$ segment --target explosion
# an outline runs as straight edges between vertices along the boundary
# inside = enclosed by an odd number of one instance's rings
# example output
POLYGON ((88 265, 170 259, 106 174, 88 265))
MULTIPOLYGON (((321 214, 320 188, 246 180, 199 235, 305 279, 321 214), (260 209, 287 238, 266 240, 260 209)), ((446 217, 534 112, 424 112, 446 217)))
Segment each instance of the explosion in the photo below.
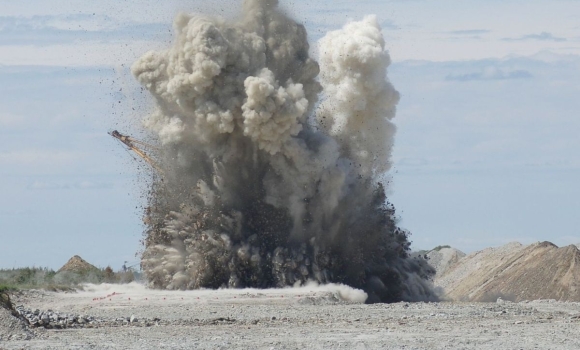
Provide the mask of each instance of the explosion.
POLYGON ((395 126, 391 123, 400 96, 385 77, 390 60, 376 17, 370 16, 327 34, 318 44, 319 64, 309 56, 309 45, 305 28, 280 11, 276 0, 245 0, 241 19, 231 20, 211 16, 179 14, 174 22, 175 42, 169 50, 145 53, 132 67, 133 74, 156 100, 156 109, 144 120, 144 126, 156 136, 160 145, 156 157, 164 173, 153 180, 146 220, 147 226, 142 266, 152 287, 165 289, 230 288, 262 288, 301 285, 309 281, 341 283, 362 289, 369 294, 369 302, 436 299, 426 279, 431 271, 425 262, 409 256, 408 232, 397 227, 394 207, 385 200, 384 174, 389 170, 395 126))

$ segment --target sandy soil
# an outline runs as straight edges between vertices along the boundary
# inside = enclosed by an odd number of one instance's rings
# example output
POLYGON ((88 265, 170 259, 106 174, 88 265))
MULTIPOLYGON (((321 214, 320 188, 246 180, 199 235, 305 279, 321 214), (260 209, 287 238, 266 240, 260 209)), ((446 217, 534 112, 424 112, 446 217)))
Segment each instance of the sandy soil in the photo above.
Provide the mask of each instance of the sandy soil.
POLYGON ((87 286, 86 291, 75 293, 29 292, 13 297, 14 303, 24 305, 27 309, 53 310, 69 314, 88 315, 111 322, 91 325, 81 329, 36 329, 36 336, 29 340, 0 341, 0 349, 343 349, 580 349, 580 303, 567 303, 552 301, 477 303, 405 303, 364 305, 364 293, 342 286, 309 287, 279 290, 235 290, 172 292, 147 290, 141 286, 133 284, 124 286, 113 285, 87 286), (135 316, 140 321, 131 323, 125 320, 135 316))
POLYGON ((428 253, 429 263, 438 271, 434 279, 434 283, 438 290, 444 291, 445 298, 449 300, 474 301, 494 301, 499 296, 517 302, 525 300, 548 299, 576 302, 580 302, 580 250, 574 245, 559 247, 549 242, 539 242, 528 245, 523 245, 517 242, 512 242, 500 247, 489 248, 463 256, 456 250, 452 248, 446 248, 428 253))

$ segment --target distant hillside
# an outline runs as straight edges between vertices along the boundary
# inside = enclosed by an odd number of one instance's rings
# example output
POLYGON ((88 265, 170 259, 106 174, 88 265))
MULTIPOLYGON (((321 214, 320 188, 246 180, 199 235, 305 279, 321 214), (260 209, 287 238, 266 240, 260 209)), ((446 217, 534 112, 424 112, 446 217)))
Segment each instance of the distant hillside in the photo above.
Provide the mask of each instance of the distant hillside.
POLYGON ((515 242, 496 248, 489 248, 464 256, 458 251, 452 248, 444 248, 438 251, 432 251, 427 254, 430 263, 437 271, 434 281, 435 286, 443 288, 446 297, 454 300, 477 301, 492 301, 501 296, 505 299, 516 301, 542 299, 554 299, 564 301, 580 301, 580 251, 575 244, 560 248, 549 242, 540 242, 526 246, 515 242))
POLYGON ((438 247, 430 251, 426 254, 429 263, 436 271, 435 278, 444 274, 451 267, 458 263, 461 258, 465 257, 466 254, 454 248, 447 246, 438 247))

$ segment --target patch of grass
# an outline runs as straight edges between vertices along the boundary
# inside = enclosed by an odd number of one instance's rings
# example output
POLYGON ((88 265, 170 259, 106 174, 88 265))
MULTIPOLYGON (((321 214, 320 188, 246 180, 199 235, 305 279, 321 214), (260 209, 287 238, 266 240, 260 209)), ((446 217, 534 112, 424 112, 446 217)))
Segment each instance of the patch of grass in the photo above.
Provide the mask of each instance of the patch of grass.
POLYGON ((18 290, 18 288, 14 286, 5 284, 0 284, 0 293, 4 293, 13 292, 18 290))
POLYGON ((13 306, 10 300, 9 293, 10 292, 15 290, 12 286, 2 285, 0 285, 0 308, 4 308, 13 311, 13 306))

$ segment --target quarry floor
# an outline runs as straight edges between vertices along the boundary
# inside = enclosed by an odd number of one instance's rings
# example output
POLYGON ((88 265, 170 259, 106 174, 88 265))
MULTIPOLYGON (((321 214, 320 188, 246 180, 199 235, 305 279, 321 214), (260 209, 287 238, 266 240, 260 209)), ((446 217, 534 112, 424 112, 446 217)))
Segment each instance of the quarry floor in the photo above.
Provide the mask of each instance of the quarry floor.
POLYGON ((106 319, 114 319, 136 317, 139 322, 99 326, 92 328, 58 330, 37 328, 35 337, 29 340, 0 341, 0 349, 495 349, 580 349, 580 303, 560 302, 545 300, 527 302, 463 303, 448 302, 430 303, 363 304, 360 292, 343 286, 332 286, 277 290, 233 290, 183 292, 153 291, 134 285, 122 286, 100 285, 75 293, 32 291, 13 296, 13 302, 30 309, 51 310, 106 319), (146 319, 159 319, 150 325, 144 324, 146 319))

